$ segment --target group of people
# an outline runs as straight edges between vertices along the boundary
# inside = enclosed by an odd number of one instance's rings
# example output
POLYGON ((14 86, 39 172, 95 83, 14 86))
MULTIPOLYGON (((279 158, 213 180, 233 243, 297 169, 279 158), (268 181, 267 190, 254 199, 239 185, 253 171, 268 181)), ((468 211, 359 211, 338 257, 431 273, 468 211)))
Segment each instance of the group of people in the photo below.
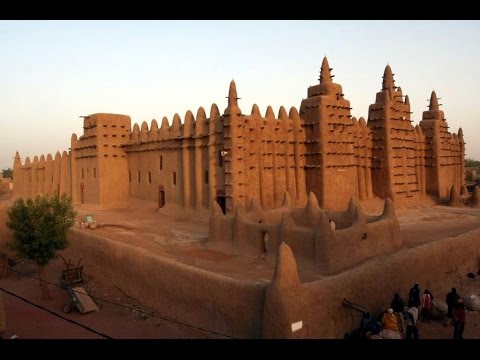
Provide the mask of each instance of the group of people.
MULTIPOLYGON (((398 293, 395 293, 389 309, 386 310, 376 322, 372 320, 369 313, 365 313, 361 322, 360 329, 362 333, 378 334, 383 329, 396 333, 403 334, 406 339, 418 339, 418 334, 417 321, 420 313, 422 322, 430 322, 433 308, 433 303, 434 297, 428 289, 425 289, 421 296, 419 283, 415 283, 409 292, 407 307, 398 293)), ((451 322, 454 327, 453 339, 463 339, 463 335, 465 324, 465 305, 454 287, 446 296, 447 312, 447 327, 451 322)))

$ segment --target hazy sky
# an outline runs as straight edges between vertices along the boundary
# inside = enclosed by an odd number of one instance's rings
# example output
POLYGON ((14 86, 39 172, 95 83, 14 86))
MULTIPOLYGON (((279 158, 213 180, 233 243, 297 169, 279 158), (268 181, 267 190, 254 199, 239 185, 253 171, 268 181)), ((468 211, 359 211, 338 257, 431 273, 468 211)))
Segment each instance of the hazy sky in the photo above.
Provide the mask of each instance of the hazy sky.
POLYGON ((450 130, 456 132, 462 126, 465 136, 467 157, 480 158, 480 121, 477 105, 480 101, 480 21, 0 21, 0 169, 13 166, 13 157, 17 148, 22 158, 69 149, 71 133, 82 134, 82 120, 79 116, 100 112, 129 114, 133 123, 156 119, 160 122, 164 115, 171 121, 176 111, 183 118, 189 108, 195 114, 200 105, 209 113, 211 103, 216 103, 222 112, 225 107, 229 82, 235 78, 242 111, 249 114, 254 103, 258 104, 263 114, 271 104, 276 114, 280 105, 298 107, 309 86, 317 83, 322 58, 326 54, 333 69, 334 81, 341 84, 346 98, 351 101, 352 115, 368 117, 368 108, 380 88, 385 65, 389 62, 395 74, 396 83, 410 98, 414 123, 418 125, 433 88, 441 99, 450 130))

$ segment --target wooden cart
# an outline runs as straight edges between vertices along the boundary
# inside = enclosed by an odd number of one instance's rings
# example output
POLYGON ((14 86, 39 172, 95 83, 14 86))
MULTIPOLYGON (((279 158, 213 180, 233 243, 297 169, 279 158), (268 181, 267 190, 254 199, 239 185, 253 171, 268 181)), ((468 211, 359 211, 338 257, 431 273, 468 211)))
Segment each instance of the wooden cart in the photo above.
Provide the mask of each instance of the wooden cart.
POLYGON ((62 284, 69 294, 71 301, 64 305, 63 311, 66 313, 70 313, 75 308, 82 314, 83 314, 95 311, 100 311, 97 305, 87 292, 82 285, 84 281, 82 272, 84 267, 80 265, 81 258, 75 267, 71 265, 71 260, 67 261, 62 257, 67 268, 62 271, 62 284))

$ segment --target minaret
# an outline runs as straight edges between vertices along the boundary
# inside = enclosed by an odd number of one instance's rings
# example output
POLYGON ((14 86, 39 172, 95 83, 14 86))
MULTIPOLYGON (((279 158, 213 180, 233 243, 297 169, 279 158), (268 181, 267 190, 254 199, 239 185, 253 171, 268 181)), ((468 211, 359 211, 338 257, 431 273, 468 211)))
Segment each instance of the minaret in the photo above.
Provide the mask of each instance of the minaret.
POLYGON ((319 201, 320 206, 332 210, 341 210, 347 207, 352 195, 357 195, 358 189, 357 178, 357 170, 353 165, 355 161, 353 145, 351 141, 351 131, 352 124, 350 110, 350 102, 344 98, 342 87, 331 80, 333 76, 326 56, 321 65, 319 84, 309 87, 307 93, 308 97, 302 101, 300 108, 300 114, 303 131, 305 131, 306 145, 305 161, 306 193, 313 192, 319 201))
POLYGON ((410 114, 410 104, 408 96, 404 96, 400 87, 395 86, 394 74, 390 65, 386 64, 382 78, 382 88, 376 95, 375 103, 370 105, 369 109, 368 126, 372 133, 372 182, 374 194, 383 199, 389 198, 393 200, 399 199, 406 200, 410 198, 419 196, 421 192, 420 170, 416 165, 416 157, 417 149, 415 145, 416 134, 414 129, 411 125, 410 114))
POLYGON ((325 56, 322 62, 320 74, 320 79, 319 77, 320 84, 323 84, 332 83, 332 77, 331 72, 332 68, 329 67, 328 60, 326 56, 325 56))
POLYGON ((440 108, 439 100, 435 91, 432 91, 429 101, 428 110, 423 112, 422 120, 420 125, 425 135, 426 141, 425 161, 426 167, 426 190, 427 194, 442 198, 448 197, 451 187, 456 186, 459 190, 463 184, 463 169, 464 157, 462 149, 463 141, 460 145, 454 139, 449 132, 444 113, 440 108), (453 148, 454 152, 449 148, 453 148))
POLYGON ((224 183, 225 185, 225 204, 227 213, 231 213, 236 205, 240 203, 245 207, 245 194, 244 143, 244 134, 245 120, 238 105, 238 99, 235 81, 233 79, 230 83, 228 97, 228 105, 223 114, 224 137, 223 142, 223 148, 220 153, 223 158, 224 183))
POLYGON ((224 115, 228 116, 229 115, 241 115, 241 111, 239 107, 238 106, 238 101, 236 100, 240 99, 237 95, 236 85, 234 80, 233 79, 230 83, 228 98, 228 105, 224 112, 224 115))
POLYGON ((428 110, 423 112, 422 121, 420 121, 420 125, 425 135, 426 141, 425 157, 426 159, 426 193, 438 197, 447 196, 448 188, 443 195, 440 183, 440 157, 442 122, 444 115, 443 111, 439 110, 439 105, 437 96, 435 91, 432 91, 429 102, 428 110))
POLYGON ((24 177, 21 160, 20 157, 18 150, 15 155, 13 169, 13 196, 16 197, 22 197, 23 195, 23 183, 24 177))

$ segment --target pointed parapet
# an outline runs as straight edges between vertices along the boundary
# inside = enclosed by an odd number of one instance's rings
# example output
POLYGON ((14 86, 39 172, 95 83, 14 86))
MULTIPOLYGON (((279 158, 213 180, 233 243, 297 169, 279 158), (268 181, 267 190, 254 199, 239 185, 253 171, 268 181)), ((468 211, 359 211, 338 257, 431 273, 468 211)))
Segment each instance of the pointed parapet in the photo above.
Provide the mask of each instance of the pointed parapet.
POLYGON ((180 116, 179 117, 178 113, 175 113, 173 118, 172 123, 170 130, 170 133, 173 138, 180 138, 182 135, 182 126, 180 116))
POLYGON ((14 162, 14 170, 17 167, 21 167, 22 165, 19 153, 17 150, 15 155, 14 162))
POLYGON ((335 254, 336 247, 339 245, 336 241, 334 230, 332 228, 329 217, 326 213, 322 211, 315 225, 314 232, 314 252, 313 256, 315 264, 318 264, 329 271, 332 269, 332 263, 336 264, 337 259, 332 258, 332 253, 335 254))
POLYGON ((289 113, 289 118, 291 119, 292 125, 292 129, 296 131, 297 133, 301 128, 301 119, 299 115, 298 111, 295 107, 291 107, 289 113))
POLYGON ((326 55, 323 59, 321 67, 319 82, 320 80, 320 84, 332 83, 332 77, 331 72, 332 68, 329 67, 329 65, 326 55))
POLYGON ((239 200, 235 208, 235 213, 234 218, 237 220, 244 220, 246 217, 246 211, 243 205, 239 200))
POLYGON ((140 137, 140 141, 142 142, 146 142, 148 141, 149 133, 148 125, 146 121, 143 121, 141 125, 140 137))
POLYGON ((58 150, 55 154, 55 161, 61 161, 61 154, 58 150))
POLYGON ((140 129, 137 123, 135 123, 132 130, 130 140, 135 143, 138 143, 140 139, 140 129))
POLYGON ((238 99, 236 87, 234 80, 232 80, 229 87, 228 101, 228 105, 223 114, 227 116, 232 115, 241 115, 241 111, 239 107, 238 106, 238 99))
POLYGON ((383 212, 381 216, 381 220, 390 219, 397 221, 397 219, 395 211, 393 202, 390 198, 386 198, 385 200, 383 212))
POLYGON ((150 141, 156 141, 158 138, 158 124, 156 120, 154 119, 152 119, 149 132, 148 139, 150 141))
POLYGON ((45 156, 42 154, 39 159, 39 167, 44 167, 45 165, 45 156))
POLYGON ((315 224, 318 216, 321 212, 316 195, 312 192, 310 192, 308 196, 307 204, 305 210, 306 218, 308 223, 311 225, 315 224))
POLYGON ((313 192, 310 192, 308 196, 308 198, 306 208, 307 212, 309 210, 320 210, 320 208, 317 197, 316 196, 313 192))
POLYGON ((300 285, 300 281, 298 273, 296 261, 293 253, 290 247, 283 241, 278 248, 278 253, 275 271, 271 284, 271 286, 281 287, 285 287, 296 286, 300 285))
POLYGON ((158 139, 166 139, 169 137, 170 127, 169 122, 167 117, 163 117, 162 120, 160 129, 158 131, 158 139))
POLYGON ((31 161, 28 155, 25 160, 24 166, 25 165, 31 165, 31 161))
POLYGON ((462 197, 458 194, 458 191, 455 185, 452 185, 451 189, 450 190, 450 197, 448 205, 454 207, 463 207, 464 205, 464 201, 462 197))
POLYGON ((464 184, 461 188, 460 193, 461 196, 467 196, 469 195, 467 187, 464 184))
POLYGON ((390 65, 386 64, 388 65, 385 68, 383 78, 382 90, 389 90, 389 91, 393 90, 394 82, 392 69, 391 69, 390 65))
POLYGON ((190 110, 188 110, 185 115, 185 118, 183 130, 183 135, 186 139, 187 138, 193 135, 195 130, 194 128, 195 126, 195 120, 193 114, 190 110))
POLYGON ((211 200, 211 207, 209 223, 209 236, 208 245, 217 246, 225 240, 231 240, 224 238, 224 221, 225 217, 220 206, 216 200, 213 197, 211 200))
POLYGON ((214 103, 211 105, 210 114, 210 119, 214 119, 220 116, 220 114, 218 106, 214 103))
POLYGON ((359 124, 356 118, 357 117, 352 117, 351 121, 353 125, 355 128, 355 129, 359 128, 359 124))
POLYGON ((347 213, 354 218, 354 219, 360 217, 358 216, 363 216, 363 212, 362 210, 359 202, 355 196, 352 196, 349 202, 347 213))
POLYGON ((78 142, 78 138, 76 134, 77 133, 72 133, 71 138, 71 148, 73 151, 76 146, 77 146, 78 142))
POLYGON ((300 117, 298 111, 295 106, 294 108, 293 105, 290 109, 289 114, 289 118, 293 120, 295 118, 299 119, 300 117))
POLYGON ((260 203, 260 206, 259 204, 255 198, 252 198, 250 202, 250 205, 248 209, 248 213, 253 213, 255 214, 262 211, 263 210, 260 203))
POLYGON ((267 120, 275 120, 275 117, 272 107, 269 105, 267 108, 266 112, 265 117, 267 120))
POLYGON ((53 161, 53 158, 51 154, 49 153, 48 153, 46 158, 46 162, 53 161))
POLYGON ((399 93, 399 95, 402 95, 402 88, 399 86, 397 89, 397 93, 399 93))
POLYGON ((258 106, 257 104, 253 104, 251 112, 251 116, 254 117, 261 117, 260 111, 258 106))
POLYGON ((458 135, 459 139, 463 144, 464 140, 463 137, 464 139, 463 129, 460 127, 458 131, 458 135))
POLYGON ((283 211, 281 221, 279 226, 280 232, 280 239, 284 239, 288 241, 288 240, 291 236, 288 234, 294 233, 298 231, 298 227, 294 220, 289 212, 285 211, 283 211))
POLYGON ((367 128, 367 124, 364 118, 365 117, 360 117, 358 123, 359 123, 359 127, 363 129, 366 129, 367 128))
POLYGON ((206 118, 206 113, 203 107, 199 107, 197 111, 196 120, 195 131, 195 135, 198 136, 203 135, 207 135, 208 133, 208 126, 206 118))
POLYGON ((224 216, 224 215, 220 206, 217 201, 216 202, 213 198, 212 205, 211 217, 216 218, 223 218, 224 216))
POLYGON ((279 109, 278 118, 280 120, 289 118, 288 117, 288 116, 284 107, 282 106, 281 105, 279 109))
POLYGON ((32 165, 34 165, 34 166, 38 164, 38 157, 36 154, 33 159, 32 165))
POLYGON ((287 208, 292 206, 292 203, 290 195, 286 190, 283 195, 282 207, 287 208))
POLYGON ((480 208, 480 188, 477 186, 475 186, 473 192, 472 196, 469 198, 468 202, 469 206, 476 208, 480 208))
POLYGON ((429 106, 429 109, 430 111, 435 110, 439 110, 439 105, 437 96, 435 91, 433 90, 431 94, 429 106))
POLYGON ((410 106, 410 102, 409 97, 407 94, 405 97, 404 104, 408 106, 410 106))

